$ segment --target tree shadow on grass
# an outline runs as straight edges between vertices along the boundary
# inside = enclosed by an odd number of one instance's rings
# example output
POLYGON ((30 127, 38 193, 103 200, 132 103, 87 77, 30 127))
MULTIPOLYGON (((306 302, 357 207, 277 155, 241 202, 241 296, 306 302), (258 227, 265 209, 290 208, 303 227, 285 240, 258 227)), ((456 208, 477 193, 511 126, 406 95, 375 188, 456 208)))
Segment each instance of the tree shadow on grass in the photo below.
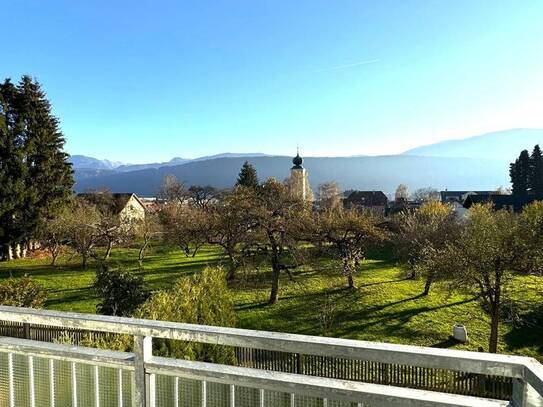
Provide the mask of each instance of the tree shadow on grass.
POLYGON ((503 339, 506 345, 507 350, 514 352, 519 349, 533 346, 540 355, 543 354, 543 304, 529 312, 521 316, 521 322, 514 325, 509 332, 504 335, 503 339))
MULTIPOLYGON (((402 282, 407 280, 411 280, 411 278, 409 277, 403 277, 405 278, 400 278, 391 280, 387 280, 376 282, 364 284, 359 284, 358 286, 359 288, 363 288, 372 286, 386 284, 391 283, 402 282)), ((413 297, 414 298, 419 298, 423 294, 413 297)))
POLYGON ((372 327, 386 324, 392 332, 407 323, 414 317, 424 313, 435 311, 440 309, 452 307, 465 304, 476 300, 476 297, 463 300, 431 307, 427 306, 421 306, 414 308, 393 311, 385 313, 378 313, 378 311, 394 305, 414 300, 422 296, 418 296, 412 297, 375 307, 371 307, 354 312, 345 312, 339 315, 339 319, 348 322, 355 321, 363 321, 359 324, 344 327, 340 332, 342 336, 350 335, 355 332, 367 329, 372 327))
POLYGON ((58 305, 63 305, 69 303, 84 301, 93 300, 98 298, 92 289, 80 289, 78 290, 74 290, 71 294, 56 298, 49 298, 46 302, 46 306, 47 308, 58 305))

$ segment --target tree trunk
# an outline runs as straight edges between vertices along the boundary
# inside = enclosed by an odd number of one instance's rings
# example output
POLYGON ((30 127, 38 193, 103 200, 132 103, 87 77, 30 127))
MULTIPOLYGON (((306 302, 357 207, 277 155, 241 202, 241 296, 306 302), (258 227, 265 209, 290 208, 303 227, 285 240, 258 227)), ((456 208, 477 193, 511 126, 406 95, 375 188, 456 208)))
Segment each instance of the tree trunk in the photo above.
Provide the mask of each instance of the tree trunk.
POLYGON ((489 353, 497 353, 498 340, 499 334, 499 311, 494 304, 491 311, 491 322, 489 342, 489 353))
POLYGON ((279 283, 280 272, 279 257, 279 253, 276 247, 272 247, 272 256, 271 260, 272 268, 272 281, 270 297, 269 301, 269 305, 277 303, 278 299, 279 283))
POLYGON ((235 275, 237 270, 239 266, 240 265, 236 259, 234 254, 230 251, 228 254, 230 261, 230 266, 226 277, 227 281, 231 281, 235 279, 235 275))
POLYGON ((238 267, 233 264, 231 264, 228 270, 226 277, 227 281, 233 281, 235 278, 235 276, 237 268, 238 267))
POLYGON ((423 293, 424 296, 426 296, 429 294, 431 286, 433 282, 434 277, 434 273, 433 272, 429 272, 426 279, 425 286, 423 293))
POLYGON ((277 303, 278 299, 279 283, 280 270, 278 265, 276 262, 272 261, 272 283, 270 296, 269 300, 269 304, 271 305, 277 303))
POLYGON ((18 259, 20 258, 19 253, 19 245, 17 243, 13 243, 11 247, 12 247, 12 259, 18 259))
POLYGON ((56 266, 56 261, 60 253, 60 251, 58 251, 55 249, 54 248, 51 252, 51 256, 52 260, 51 262, 51 266, 56 266))
POLYGON ((82 256, 82 267, 85 268, 87 267, 87 263, 88 257, 87 253, 83 253, 82 256))
POLYGON ((344 257, 343 260, 343 274, 346 276, 347 280, 348 288, 353 290, 356 289, 354 282, 353 274, 353 270, 356 270, 356 266, 352 265, 350 260, 349 257, 344 257))
POLYGON ((139 251, 138 258, 139 267, 142 268, 143 266, 143 261, 145 257, 145 253, 148 245, 148 243, 146 240, 139 251))
POLYGON ((356 285, 355 287, 353 276, 352 273, 348 273, 347 277, 348 287, 348 288, 353 290, 356 289, 356 285))
POLYGON ((104 261, 109 259, 112 249, 113 244, 111 243, 113 242, 109 241, 107 247, 104 257, 104 261))

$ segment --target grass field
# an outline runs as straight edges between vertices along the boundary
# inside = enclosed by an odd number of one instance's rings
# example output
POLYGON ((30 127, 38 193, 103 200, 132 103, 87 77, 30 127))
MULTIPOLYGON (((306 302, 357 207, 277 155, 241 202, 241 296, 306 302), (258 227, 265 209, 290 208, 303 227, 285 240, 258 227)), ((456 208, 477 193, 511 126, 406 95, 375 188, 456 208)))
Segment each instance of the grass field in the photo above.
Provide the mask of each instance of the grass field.
MULTIPOLYGON (((239 278, 230 284, 235 299, 238 318, 238 327, 316 335, 322 335, 366 340, 474 350, 487 349, 488 321, 477 299, 472 296, 451 292, 446 284, 436 284, 428 297, 420 297, 424 281, 406 279, 406 273, 385 256, 375 256, 361 264, 361 271, 355 279, 359 289, 355 291, 346 291, 344 281, 335 265, 325 261, 297 270, 292 282, 285 275, 281 281, 280 302, 272 307, 266 304, 269 292, 269 284, 266 270, 245 270, 239 278), (470 342, 460 346, 449 339, 453 323, 460 323, 467 326, 470 342), (326 323, 322 321, 321 315, 327 316, 326 323)), ((46 309, 94 313, 98 301, 91 287, 94 276, 94 268, 92 264, 85 270, 80 267, 77 258, 63 256, 57 267, 50 267, 48 260, 26 259, 0 263, 0 279, 28 274, 42 283, 49 293, 46 309)), ((500 352, 534 356, 543 361, 543 277, 517 277, 511 297, 515 299, 517 313, 522 317, 502 324, 500 338, 500 352)), ((117 249, 113 251, 111 262, 143 274, 148 289, 167 289, 175 279, 197 272, 208 265, 221 263, 221 253, 211 248, 203 248, 195 258, 188 258, 179 250, 159 246, 154 248, 141 271, 137 269, 137 249, 117 249)))

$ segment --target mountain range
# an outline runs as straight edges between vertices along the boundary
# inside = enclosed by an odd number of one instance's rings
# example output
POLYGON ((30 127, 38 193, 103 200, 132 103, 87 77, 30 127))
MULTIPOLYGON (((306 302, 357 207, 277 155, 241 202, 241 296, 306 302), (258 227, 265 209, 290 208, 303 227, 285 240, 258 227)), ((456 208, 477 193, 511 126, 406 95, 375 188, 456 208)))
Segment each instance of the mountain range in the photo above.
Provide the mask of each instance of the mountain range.
MULTIPOLYGON (((398 184, 403 183, 409 186, 411 190, 430 186, 438 189, 489 190, 509 184, 508 166, 522 149, 531 149, 536 144, 543 144, 543 129, 513 129, 456 140, 452 140, 419 147, 397 155, 337 157, 304 157, 304 167, 308 169, 310 182, 314 189, 322 182, 334 180, 344 189, 381 190, 389 194, 393 192, 398 184)), ((243 163, 247 160, 254 165, 261 180, 272 176, 282 180, 288 176, 292 157, 267 155, 260 153, 226 153, 194 159, 175 158, 167 162, 143 164, 128 164, 74 155, 71 159, 75 173, 76 191, 80 192, 91 189, 108 188, 115 192, 134 192, 141 196, 154 196, 165 176, 171 174, 188 184, 211 185, 220 188, 232 186, 243 163)))

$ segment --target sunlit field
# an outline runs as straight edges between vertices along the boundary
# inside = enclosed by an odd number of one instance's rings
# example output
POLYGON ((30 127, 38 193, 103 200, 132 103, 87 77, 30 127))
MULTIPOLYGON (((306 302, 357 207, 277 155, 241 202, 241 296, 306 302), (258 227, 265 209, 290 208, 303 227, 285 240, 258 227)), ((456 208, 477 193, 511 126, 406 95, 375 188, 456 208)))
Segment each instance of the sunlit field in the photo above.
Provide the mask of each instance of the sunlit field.
MULTIPOLYGON (((356 276, 357 291, 348 291, 337 265, 325 258, 294 271, 294 281, 284 275, 281 280, 280 299, 277 305, 267 305, 269 290, 268 269, 248 267, 239 273, 237 279, 230 284, 235 300, 238 319, 237 327, 266 330, 428 346, 474 350, 487 349, 488 321, 476 297, 452 292, 446 282, 435 284, 429 296, 422 298, 423 279, 413 280, 407 278, 407 273, 385 255, 376 255, 362 263, 360 273, 356 276), (453 323, 460 323, 467 326, 470 342, 461 346, 450 339, 453 323)), ((94 313, 98 300, 92 288, 96 265, 92 263, 85 269, 80 268, 78 257, 63 255, 56 267, 49 266, 49 259, 26 259, 0 263, 0 278, 18 277, 28 274, 43 284, 48 291, 47 309, 94 313)), ((501 327, 499 351, 532 356, 543 359, 543 279, 539 277, 517 277, 511 294, 517 304, 501 327)), ((193 258, 174 248, 156 246, 152 250, 141 271, 137 263, 137 249, 114 249, 110 265, 124 267, 143 275, 147 289, 156 290, 169 288, 174 280, 196 273, 208 265, 219 265, 222 261, 221 252, 213 248, 204 248, 193 258)))

